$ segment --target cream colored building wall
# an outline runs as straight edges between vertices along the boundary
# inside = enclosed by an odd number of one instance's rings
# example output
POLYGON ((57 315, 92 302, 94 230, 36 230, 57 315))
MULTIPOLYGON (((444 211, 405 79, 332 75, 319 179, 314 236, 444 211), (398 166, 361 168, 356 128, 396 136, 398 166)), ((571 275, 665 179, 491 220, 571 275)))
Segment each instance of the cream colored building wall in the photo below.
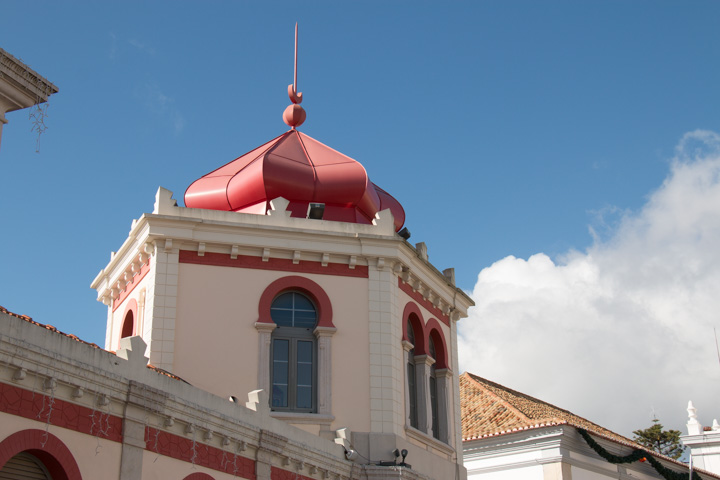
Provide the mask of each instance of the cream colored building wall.
POLYGON ((144 451, 142 462, 142 480, 163 480, 174 479, 181 480, 194 473, 204 473, 211 476, 215 480, 245 479, 246 477, 229 474, 190 463, 148 451, 144 451))
MULTIPOLYGON (((51 425, 47 431, 60 439, 69 450, 77 463, 83 479, 97 479, 110 480, 119 479, 122 444, 104 439, 99 440, 95 437, 51 425)), ((31 429, 45 430, 46 426, 44 422, 36 421, 13 415, 5 414, 0 414, 0 442, 15 432, 31 429)))
POLYGON ((180 264, 175 329, 175 352, 191 352, 186 355, 176 355, 171 371, 196 386, 225 398, 231 395, 243 398, 247 391, 258 388, 258 333, 254 325, 259 316, 258 307, 261 295, 273 281, 288 276, 301 276, 309 279, 321 286, 330 299, 333 311, 333 322, 337 330, 332 339, 332 413, 336 418, 335 424, 363 431, 369 430, 370 391, 369 376, 370 353, 367 343, 358 339, 368 339, 367 310, 368 300, 367 279, 326 275, 189 264, 180 264))
POLYGON ((134 319, 135 323, 135 334, 143 337, 144 341, 149 344, 149 329, 147 332, 148 336, 146 338, 144 325, 145 315, 145 300, 149 286, 151 285, 154 279, 154 274, 155 266, 151 265, 151 269, 134 288, 131 292, 114 311, 110 307, 110 319, 107 327, 110 333, 109 338, 107 335, 105 349, 114 351, 118 349, 127 306, 133 299, 137 304, 138 308, 134 319))

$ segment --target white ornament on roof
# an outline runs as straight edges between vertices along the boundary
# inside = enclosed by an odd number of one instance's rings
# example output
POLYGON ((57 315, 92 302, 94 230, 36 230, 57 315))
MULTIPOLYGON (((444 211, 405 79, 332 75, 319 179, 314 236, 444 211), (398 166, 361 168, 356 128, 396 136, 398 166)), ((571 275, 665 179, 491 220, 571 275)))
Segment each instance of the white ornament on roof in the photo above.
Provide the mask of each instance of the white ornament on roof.
POLYGON ((689 418, 687 425, 688 433, 690 435, 698 435, 702 434, 703 428, 697 419, 697 410, 693 405, 692 401, 689 401, 687 409, 689 418))
POLYGON ((689 424, 696 424, 698 423, 697 416, 697 410, 694 406, 691 400, 690 402, 689 400, 687 409, 689 417, 689 424))

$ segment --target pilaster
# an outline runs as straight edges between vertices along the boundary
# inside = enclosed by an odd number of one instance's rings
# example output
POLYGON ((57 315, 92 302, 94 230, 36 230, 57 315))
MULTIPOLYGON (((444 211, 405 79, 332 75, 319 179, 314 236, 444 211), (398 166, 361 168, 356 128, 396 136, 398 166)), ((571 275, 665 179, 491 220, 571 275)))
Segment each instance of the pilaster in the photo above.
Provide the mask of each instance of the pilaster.
POLYGON ((332 375, 331 360, 332 362, 331 339, 337 329, 333 327, 323 327, 319 326, 315 328, 314 333, 317 338, 318 346, 318 382, 317 380, 318 390, 317 395, 318 409, 317 413, 328 415, 332 415, 332 375))
POLYGON ((384 259, 377 259, 370 265, 368 282, 369 294, 369 337, 370 359, 370 406, 371 432, 401 435, 404 428, 405 397, 403 359, 403 351, 401 347, 402 327, 398 312, 397 299, 397 280, 391 269, 385 263, 384 259))
POLYGON ((164 239, 154 242, 154 269, 148 274, 154 277, 149 279, 146 295, 146 313, 142 336, 149 345, 150 362, 154 365, 172 372, 174 359, 176 310, 177 298, 179 251, 173 244, 172 239, 164 239))
POLYGON ((418 430, 431 435, 432 412, 431 409, 429 380, 431 372, 431 366, 436 362, 430 355, 415 355, 416 375, 417 401, 418 417, 418 430))
POLYGON ((270 354, 272 333, 276 327, 275 323, 256 322, 255 327, 258 332, 258 382, 257 389, 267 392, 271 392, 270 385, 270 354))

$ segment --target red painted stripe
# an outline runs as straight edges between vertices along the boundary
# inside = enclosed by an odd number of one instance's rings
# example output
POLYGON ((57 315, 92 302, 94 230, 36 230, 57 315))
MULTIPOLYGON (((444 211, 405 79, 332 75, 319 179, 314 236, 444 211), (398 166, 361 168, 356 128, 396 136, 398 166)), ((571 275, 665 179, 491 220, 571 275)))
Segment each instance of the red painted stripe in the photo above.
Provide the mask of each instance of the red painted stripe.
POLYGON ((256 480, 255 471, 255 460, 229 453, 221 449, 197 442, 191 439, 163 431, 150 427, 146 427, 145 439, 146 443, 146 450, 176 459, 218 471, 234 475, 244 479, 256 480))
POLYGON ((53 399, 49 396, 38 392, 34 392, 11 385, 0 383, 0 412, 6 413, 42 422, 49 422, 53 426, 65 428, 78 432, 118 442, 122 442, 122 418, 59 399, 53 399))
POLYGON ((446 326, 450 326, 450 321, 448 316, 443 313, 440 309, 436 307, 429 301, 422 296, 419 292, 413 291, 412 287, 406 283, 405 284, 399 276, 398 279, 398 285, 401 290, 407 294, 414 300, 442 321, 446 326))
POLYGON ((271 466, 271 480, 315 480, 311 477, 309 477, 292 472, 284 470, 274 466, 271 466))
POLYGON ((117 298, 113 303, 113 312, 117 309, 140 282, 149 271, 150 269, 150 261, 151 257, 148 257, 147 262, 142 265, 140 269, 140 272, 133 277, 130 283, 127 284, 122 292, 121 291, 117 298))
POLYGON ((229 254, 223 254, 211 252, 206 252, 203 256, 199 256, 196 251, 180 250, 179 255, 179 263, 209 265, 242 268, 314 274, 318 274, 362 278, 368 278, 368 267, 360 265, 351 270, 347 264, 329 263, 324 268, 320 262, 303 260, 296 264, 290 259, 269 258, 266 262, 260 257, 244 255, 238 255, 236 259, 232 259, 229 254))

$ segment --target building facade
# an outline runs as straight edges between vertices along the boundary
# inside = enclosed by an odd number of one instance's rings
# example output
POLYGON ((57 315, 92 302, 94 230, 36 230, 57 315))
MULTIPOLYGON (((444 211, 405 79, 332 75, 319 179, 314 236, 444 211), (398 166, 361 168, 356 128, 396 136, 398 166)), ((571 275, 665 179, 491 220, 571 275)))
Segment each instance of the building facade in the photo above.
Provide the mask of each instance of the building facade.
MULTIPOLYGON (((463 373, 460 378, 464 459, 470 480, 580 480, 639 479, 690 479, 689 465, 657 453, 622 436, 561 408, 469 373, 463 373)), ((693 472, 693 479, 716 479, 720 477, 699 465, 693 472)))
POLYGON ((697 416, 697 410, 690 400, 687 409, 688 414, 687 435, 681 436, 681 440, 684 445, 689 448, 691 457, 695 466, 712 472, 720 475, 720 423, 714 418, 711 426, 703 426, 697 416))
POLYGON ((302 96, 289 86, 291 104, 283 117, 292 129, 192 183, 185 194, 185 206, 179 206, 171 191, 159 188, 152 211, 133 220, 130 233, 92 283, 108 312, 104 349, 7 311, 0 315, 3 404, 0 410, 0 478, 10 470, 32 469, 37 478, 56 478, 317 479, 380 478, 463 479, 456 324, 474 302, 454 284, 454 270, 439 271, 429 262, 425 244, 410 245, 401 203, 371 182, 361 164, 296 130, 305 116, 299 104, 302 96))

